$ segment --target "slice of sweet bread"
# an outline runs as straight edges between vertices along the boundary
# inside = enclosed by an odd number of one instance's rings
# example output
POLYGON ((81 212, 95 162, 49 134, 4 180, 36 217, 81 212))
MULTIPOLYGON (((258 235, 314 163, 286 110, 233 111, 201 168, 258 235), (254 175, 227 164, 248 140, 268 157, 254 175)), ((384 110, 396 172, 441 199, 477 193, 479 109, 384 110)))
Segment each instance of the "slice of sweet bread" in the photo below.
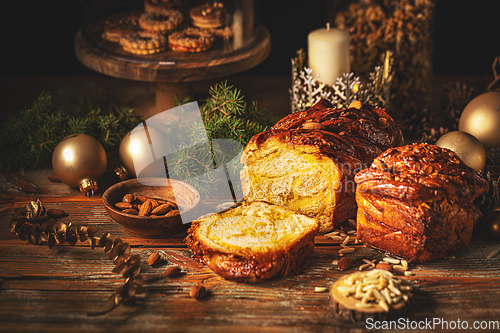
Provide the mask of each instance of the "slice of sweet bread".
POLYGON ((194 258, 204 263, 216 273, 227 279, 248 283, 253 283, 267 280, 276 276, 285 276, 292 272, 298 272, 303 263, 313 251, 314 245, 314 238, 319 228, 319 221, 283 207, 262 202, 244 203, 236 208, 193 221, 186 239, 186 244, 194 254, 194 258))

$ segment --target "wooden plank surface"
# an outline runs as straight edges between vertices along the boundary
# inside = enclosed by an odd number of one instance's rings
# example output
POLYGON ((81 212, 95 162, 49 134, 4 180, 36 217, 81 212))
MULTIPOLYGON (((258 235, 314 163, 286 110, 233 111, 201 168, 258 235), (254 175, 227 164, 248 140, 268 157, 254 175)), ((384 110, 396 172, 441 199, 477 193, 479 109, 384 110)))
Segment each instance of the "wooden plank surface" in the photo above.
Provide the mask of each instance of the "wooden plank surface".
MULTIPOLYGON (((64 209, 69 215, 60 220, 81 225, 97 225, 99 232, 107 231, 131 244, 133 253, 141 256, 141 268, 147 293, 131 305, 123 305, 106 314, 90 317, 88 313, 106 309, 109 296, 125 282, 122 277, 111 272, 114 266, 100 247, 92 250, 85 242, 75 246, 57 245, 51 249, 46 246, 35 246, 19 239, 8 231, 9 211, 5 209, 0 216, 0 277, 2 281, 0 293, 0 321, 3 331, 122 331, 190 331, 301 332, 314 331, 367 332, 366 326, 342 322, 333 315, 328 294, 315 292, 315 287, 327 287, 344 274, 355 271, 364 259, 381 259, 384 254, 357 244, 356 251, 347 255, 354 261, 350 271, 340 272, 332 263, 338 256, 339 245, 321 236, 317 237, 315 251, 301 274, 252 285, 243 284, 224 280, 200 263, 193 261, 183 241, 185 230, 172 238, 161 240, 147 240, 127 235, 103 210, 99 193, 90 200, 64 184, 48 182, 47 176, 52 170, 39 170, 26 175, 49 193, 43 194, 32 194, 21 191, 7 181, 4 176, 0 177, 0 191, 16 198, 9 206, 17 206, 39 197, 46 207, 64 209), (189 289, 197 283, 204 283, 210 294, 200 302, 189 297, 189 289), (165 260, 162 265, 152 267, 147 264, 147 258, 154 251, 158 251, 165 260), (185 273, 173 279, 164 275, 165 269, 172 265, 180 265, 185 273)), ((475 238, 470 246, 458 253, 454 259, 440 260, 424 264, 411 265, 413 276, 401 278, 409 279, 415 289, 412 310, 408 320, 419 321, 438 319, 450 322, 465 321, 471 326, 476 321, 498 321, 500 317, 500 256, 487 259, 489 253, 500 246, 482 234, 475 238)))
MULTIPOLYGON (((348 256, 354 260, 352 270, 340 273, 332 263, 338 256, 339 245, 321 236, 316 236, 316 248, 301 274, 253 285, 248 285, 224 280, 199 263, 190 260, 190 253, 184 244, 185 230, 166 240, 147 240, 128 235, 106 213, 100 202, 102 191, 116 180, 108 173, 100 183, 101 190, 91 200, 63 184, 50 182, 47 178, 52 170, 44 169, 19 172, 24 176, 46 190, 47 194, 35 194, 22 191, 0 174, 0 192, 16 197, 12 202, 0 202, 0 332, 68 332, 123 331, 130 332, 157 331, 192 332, 369 332, 365 326, 341 322, 333 315, 328 293, 314 293, 314 287, 327 287, 345 273, 353 272, 364 259, 382 259, 383 254, 360 245, 348 256), (70 214, 60 220, 80 225, 96 225, 99 233, 107 231, 132 245, 132 252, 141 256, 141 267, 147 293, 134 304, 120 307, 102 316, 88 316, 88 312, 106 309, 109 296, 125 282, 122 277, 111 272, 114 266, 102 249, 92 249, 86 244, 56 246, 50 250, 47 246, 35 246, 19 239, 8 231, 9 209, 26 203, 39 197, 47 208, 62 208, 70 214), (208 287, 209 296, 199 302, 188 296, 191 286, 201 281, 208 287), (152 268, 145 262, 152 251, 159 251, 166 260, 164 265, 152 268), (185 274, 169 279, 163 275, 166 268, 174 264, 182 266, 185 274)), ((480 234, 454 258, 410 266, 415 275, 410 277, 414 290, 413 306, 408 320, 415 322, 437 319, 453 322, 467 322, 470 329, 475 321, 500 321, 500 255, 490 259, 486 258, 491 251, 500 247, 500 243, 492 241, 485 234, 480 234)), ((251 100, 258 100, 260 105, 266 106, 272 115, 281 116, 289 111, 288 90, 290 78, 258 78, 232 77, 229 81, 237 86, 251 100)), ((28 80, 12 78, 4 80, 9 95, 7 100, 17 102, 26 96, 28 101, 43 89, 64 94, 70 87, 83 95, 96 85, 96 78, 80 78, 32 78, 28 80)), ((154 99, 154 85, 97 76, 97 80, 115 97, 122 97, 147 115, 147 100, 154 99)), ((437 326, 429 330, 402 329, 401 332, 429 331, 451 332, 466 331, 437 326)), ((208 91, 209 82, 198 82, 195 87, 199 93, 208 91)), ((492 329, 469 331, 494 332, 492 329)))

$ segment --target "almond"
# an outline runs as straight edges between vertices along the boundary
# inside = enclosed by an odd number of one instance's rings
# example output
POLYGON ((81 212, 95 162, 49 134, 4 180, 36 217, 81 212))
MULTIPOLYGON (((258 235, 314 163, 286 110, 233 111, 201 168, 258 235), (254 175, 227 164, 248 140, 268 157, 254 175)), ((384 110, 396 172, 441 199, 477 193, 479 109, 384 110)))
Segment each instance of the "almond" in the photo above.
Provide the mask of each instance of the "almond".
POLYGON ((166 203, 170 203, 173 207, 173 209, 177 209, 177 210, 179 209, 177 203, 174 201, 166 200, 165 204, 166 203))
POLYGON ((60 209, 47 209, 46 211, 46 215, 52 218, 54 218, 63 217, 68 215, 64 210, 60 209))
POLYGON ((136 215, 138 215, 139 211, 138 213, 138 210, 131 208, 129 209, 125 209, 121 211, 125 213, 127 214, 136 215))
POLYGON ((122 202, 117 202, 115 205, 115 207, 122 210, 125 209, 133 209, 134 207, 134 205, 130 203, 122 202))
POLYGON ((340 259, 337 264, 337 267, 339 271, 344 271, 349 269, 351 265, 351 259, 348 257, 344 257, 340 259))
POLYGON ((143 203, 147 201, 148 199, 148 197, 141 195, 137 195, 136 198, 139 202, 143 203))
POLYGON ((154 252, 149 256, 148 260, 148 264, 151 266, 155 265, 161 262, 162 259, 158 252, 154 252))
POLYGON ((165 274, 168 277, 173 277, 179 275, 181 272, 181 268, 178 266, 173 266, 166 269, 165 274))
POLYGON ((362 102, 360 101, 355 101, 351 102, 349 106, 348 107, 348 108, 352 108, 361 109, 362 105, 362 102))
POLYGON ((150 202, 152 207, 152 209, 154 209, 158 207, 160 205, 158 201, 154 199, 147 199, 146 202, 150 202))
POLYGON ((134 196, 131 194, 126 194, 123 198, 123 202, 128 203, 132 203, 134 200, 134 196))
POLYGON ((149 201, 145 201, 140 207, 139 211, 138 216, 149 216, 153 209, 152 207, 152 203, 149 201))
POLYGON ((193 286, 190 291, 190 297, 194 298, 199 300, 199 299, 203 298, 206 294, 206 289, 203 285, 199 284, 193 286))
POLYGON ((385 270, 391 272, 393 271, 393 267, 388 263, 381 262, 377 264, 375 268, 378 269, 385 270))
POLYGON ((152 210, 151 215, 164 215, 171 210, 172 210, 172 207, 170 203, 164 203, 166 204, 162 204, 152 210))
POLYGON ((307 122, 302 125, 302 128, 306 129, 319 130, 324 129, 324 127, 321 123, 313 122, 307 122))
POLYGON ((58 176, 54 173, 55 174, 50 174, 48 177, 48 179, 52 182, 61 182, 61 181, 58 176))
POLYGON ((175 210, 170 210, 169 212, 165 214, 166 217, 175 216, 180 214, 179 210, 173 209, 175 210))

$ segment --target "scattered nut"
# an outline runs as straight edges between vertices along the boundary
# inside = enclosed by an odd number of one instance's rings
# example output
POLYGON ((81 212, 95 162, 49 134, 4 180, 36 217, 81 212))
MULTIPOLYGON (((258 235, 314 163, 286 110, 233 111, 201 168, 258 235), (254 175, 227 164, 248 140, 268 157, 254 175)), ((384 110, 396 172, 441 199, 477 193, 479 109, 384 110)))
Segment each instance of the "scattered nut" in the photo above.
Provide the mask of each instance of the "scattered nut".
POLYGON ((354 252, 355 250, 355 248, 351 247, 344 247, 338 251, 339 256, 341 253, 342 255, 348 253, 354 252))
POLYGON ((401 271, 405 271, 409 268, 402 265, 395 265, 393 266, 394 270, 401 271))
POLYGON ((52 182, 61 182, 61 181, 58 176, 54 173, 55 174, 50 174, 48 177, 48 179, 52 182))
POLYGON ((412 289, 406 282, 395 277, 391 273, 384 270, 375 269, 371 271, 358 273, 349 275, 343 278, 337 287, 337 289, 343 296, 356 302, 355 306, 361 308, 370 308, 377 304, 385 311, 389 311, 391 304, 396 304, 400 302, 406 302, 412 295, 411 291, 412 289))
POLYGON ((162 259, 158 252, 153 252, 149 257, 147 263, 151 266, 153 266, 161 262, 162 260, 162 259))
POLYGON ((337 264, 337 267, 339 271, 344 271, 349 269, 351 265, 351 259, 348 257, 344 257, 340 259, 337 264))
POLYGON ((377 264, 375 268, 378 269, 386 270, 387 271, 391 272, 393 271, 393 267, 389 264, 384 262, 381 262, 377 264))
POLYGON ((63 217, 68 215, 64 210, 60 209, 47 209, 46 211, 46 215, 52 218, 56 218, 63 217))
POLYGON ((360 101, 355 101, 351 102, 349 106, 348 107, 348 108, 352 108, 361 109, 362 105, 362 102, 360 101))
POLYGON ((327 288, 323 287, 315 287, 315 292, 324 292, 328 289, 327 288))
POLYGON ((165 274, 168 277, 174 277, 180 274, 181 272, 181 268, 178 266, 173 266, 166 269, 165 274))
POLYGON ((490 259, 496 256, 500 251, 500 249, 495 249, 493 250, 488 254, 487 259, 490 259))
POLYGON ((390 257, 385 257, 384 256, 383 261, 391 264, 396 264, 394 265, 400 264, 401 260, 396 258, 390 257))
POLYGON ((203 298, 206 294, 206 289, 203 285, 199 284, 198 284, 194 286, 193 286, 190 291, 190 297, 194 298, 198 300, 203 298))
POLYGON ((313 122, 307 122, 302 125, 302 128, 306 129, 319 130, 324 129, 324 127, 321 123, 313 122))

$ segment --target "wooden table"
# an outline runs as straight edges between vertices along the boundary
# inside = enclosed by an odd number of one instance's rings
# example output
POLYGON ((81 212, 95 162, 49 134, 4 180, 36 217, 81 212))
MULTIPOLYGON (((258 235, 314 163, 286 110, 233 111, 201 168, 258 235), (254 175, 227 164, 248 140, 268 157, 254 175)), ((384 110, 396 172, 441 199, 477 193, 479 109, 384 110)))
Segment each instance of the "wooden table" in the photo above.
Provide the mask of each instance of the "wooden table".
MULTIPOLYGON (((133 305, 123 305, 106 314, 91 317, 87 313, 107 309, 109 296, 125 281, 122 277, 111 272, 114 266, 101 248, 91 249, 88 243, 79 243, 75 246, 57 245, 50 249, 46 245, 34 246, 8 232, 9 210, 3 211, 0 216, 0 277, 2 281, 0 295, 0 323, 3 331, 83 331, 106 330, 155 331, 159 330, 186 331, 298 331, 365 331, 364 326, 341 322, 334 317, 328 294, 315 292, 315 287, 327 287, 345 273, 353 272, 362 263, 362 259, 381 259, 383 254, 359 244, 349 257, 354 261, 352 269, 346 272, 339 272, 331 262, 338 258, 339 245, 322 236, 316 236, 316 247, 302 274, 251 285, 224 280, 201 264, 190 259, 190 254, 183 241, 185 230, 170 238, 161 240, 148 240, 128 235, 104 211, 99 193, 90 200, 63 184, 50 182, 47 178, 52 170, 41 170, 24 175, 49 193, 43 194, 31 194, 20 191, 6 180, 5 176, 0 177, 2 192, 14 196, 14 200, 3 208, 22 205, 38 197, 47 208, 61 208, 70 215, 58 220, 79 225, 97 225, 99 235, 106 231, 132 245, 134 253, 142 257, 141 271, 145 279, 146 294, 133 305), (195 283, 202 283, 210 290, 207 297, 199 301, 189 297, 189 290, 195 283), (147 257, 154 251, 159 251, 165 260, 163 265, 151 267, 147 263, 147 257), (170 265, 180 265, 185 273, 177 278, 167 278, 163 273, 170 265)), ((476 321, 500 321, 500 255, 487 260, 489 253, 500 245, 479 234, 467 248, 457 253, 455 258, 410 266, 414 276, 408 277, 414 287, 414 302, 409 320, 415 321, 441 319, 449 322, 464 321, 471 325, 476 321)), ((107 174, 104 183, 113 180, 112 175, 107 174)))
MULTIPOLYGON (((201 264, 191 260, 189 251, 184 244, 185 230, 171 238, 163 240, 148 240, 130 236, 106 214, 101 202, 101 193, 116 180, 110 172, 106 174, 97 195, 89 199, 63 184, 50 182, 47 177, 53 170, 45 169, 20 173, 48 192, 44 194, 28 193, 9 183, 4 174, 0 174, 0 191, 14 197, 12 202, 3 202, 0 214, 0 332, 133 331, 217 332, 222 331, 255 332, 367 332, 366 326, 342 322, 333 315, 328 292, 315 292, 315 287, 327 287, 346 273, 354 272, 364 259, 380 259, 385 255, 361 245, 356 245, 356 251, 348 255, 354 262, 351 270, 340 273, 332 263, 338 256, 339 244, 320 236, 316 236, 316 248, 301 274, 252 285, 248 285, 224 280, 201 264), (141 256, 141 267, 146 294, 134 304, 120 306, 109 313, 91 317, 87 313, 107 309, 109 296, 125 282, 120 275, 112 273, 113 265, 101 248, 91 249, 87 243, 79 243, 75 246, 57 245, 50 249, 45 245, 37 246, 29 244, 8 231, 9 211, 3 209, 21 205, 39 198, 47 208, 60 208, 70 214, 60 220, 78 225, 96 225, 100 234, 106 231, 132 245, 132 252, 141 256), (189 297, 189 291, 195 283, 203 283, 209 291, 209 296, 199 301, 189 297), (164 265, 152 267, 147 264, 147 258, 154 251, 159 251, 165 260, 164 265), (175 278, 167 278, 163 273, 170 265, 180 265, 185 273, 175 278)), ((476 321, 485 326, 500 322, 500 255, 486 259, 491 250, 500 248, 500 243, 492 241, 485 234, 479 234, 467 248, 457 253, 455 258, 409 266, 414 275, 409 277, 414 288, 413 304, 410 316, 402 321, 411 325, 437 320, 448 321, 449 328, 442 330, 441 324, 428 331, 463 331, 450 326, 467 323, 470 329, 476 321)), ((257 86, 249 78, 242 92, 257 86)), ((283 86, 276 86, 277 91, 287 87, 285 78, 283 86)), ((272 101, 258 94, 265 102, 273 105, 272 101)), ((410 325, 401 332, 414 332, 410 325)))

